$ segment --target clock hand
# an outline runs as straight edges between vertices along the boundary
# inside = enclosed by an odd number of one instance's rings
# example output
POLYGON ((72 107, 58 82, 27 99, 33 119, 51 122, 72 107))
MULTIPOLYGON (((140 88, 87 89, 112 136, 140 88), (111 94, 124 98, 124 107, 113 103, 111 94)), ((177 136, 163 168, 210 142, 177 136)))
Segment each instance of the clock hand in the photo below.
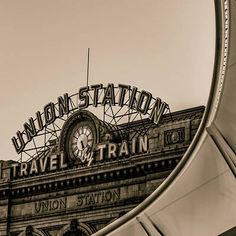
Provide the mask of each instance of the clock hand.
POLYGON ((83 141, 81 140, 82 149, 86 148, 85 147, 83 141))

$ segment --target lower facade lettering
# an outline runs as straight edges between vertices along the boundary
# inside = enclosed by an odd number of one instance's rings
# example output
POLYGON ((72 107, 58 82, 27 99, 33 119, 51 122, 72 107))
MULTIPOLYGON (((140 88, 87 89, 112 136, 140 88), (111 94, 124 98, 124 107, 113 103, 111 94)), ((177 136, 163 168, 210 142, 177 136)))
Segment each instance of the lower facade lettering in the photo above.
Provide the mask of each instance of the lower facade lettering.
POLYGON ((82 206, 86 206, 97 205, 105 203, 112 203, 116 202, 120 200, 120 189, 112 189, 114 190, 109 190, 101 191, 93 193, 90 193, 79 195, 77 199, 77 206, 82 207, 82 206))
POLYGON ((52 199, 41 201, 35 202, 34 208, 34 212, 37 214, 41 213, 45 213, 54 211, 66 209, 67 205, 67 200, 65 196, 64 198, 52 199))

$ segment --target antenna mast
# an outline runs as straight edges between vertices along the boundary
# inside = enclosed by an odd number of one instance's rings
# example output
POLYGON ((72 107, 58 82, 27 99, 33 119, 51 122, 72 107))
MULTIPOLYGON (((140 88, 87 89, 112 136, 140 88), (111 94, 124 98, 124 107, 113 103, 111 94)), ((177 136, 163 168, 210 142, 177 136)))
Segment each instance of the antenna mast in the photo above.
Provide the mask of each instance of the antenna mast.
POLYGON ((87 61, 87 82, 86 80, 87 84, 86 84, 88 87, 89 74, 89 70, 90 56, 90 48, 88 48, 87 61))

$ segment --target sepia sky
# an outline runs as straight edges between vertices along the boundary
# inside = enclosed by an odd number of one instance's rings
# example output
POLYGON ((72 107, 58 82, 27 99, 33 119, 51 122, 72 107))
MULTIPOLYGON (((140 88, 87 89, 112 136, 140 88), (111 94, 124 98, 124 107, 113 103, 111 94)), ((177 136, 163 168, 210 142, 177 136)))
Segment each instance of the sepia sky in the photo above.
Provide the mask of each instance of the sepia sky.
POLYGON ((84 86, 86 81, 87 48, 90 47, 90 73, 89 84, 103 83, 105 86, 108 82, 129 84, 151 92, 155 96, 160 97, 169 104, 172 111, 206 104, 213 71, 215 39, 214 0, 175 0, 169 1, 155 0, 0 0, 0 107, 1 111, 0 134, 0 159, 5 160, 12 159, 19 160, 10 139, 16 134, 17 130, 22 130, 24 124, 30 116, 35 117, 35 112, 43 110, 44 105, 51 101, 56 103, 57 97, 65 93, 72 94, 78 91, 79 87, 84 86))

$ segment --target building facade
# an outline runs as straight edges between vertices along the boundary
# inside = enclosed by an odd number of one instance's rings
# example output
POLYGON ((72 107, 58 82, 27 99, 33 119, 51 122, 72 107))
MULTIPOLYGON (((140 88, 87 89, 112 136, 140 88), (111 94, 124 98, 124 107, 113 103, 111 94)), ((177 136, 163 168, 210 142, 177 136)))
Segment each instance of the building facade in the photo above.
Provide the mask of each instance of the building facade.
POLYGON ((161 123, 157 125, 148 119, 143 119, 116 125, 109 124, 101 120, 91 112, 84 110, 76 111, 65 120, 59 138, 50 140, 50 148, 43 151, 34 157, 26 161, 1 161, 0 190, 0 235, 22 236, 26 235, 49 236, 90 235, 128 212, 140 203, 158 187, 176 166, 186 151, 196 132, 203 116, 204 108, 202 106, 163 115, 161 123))

